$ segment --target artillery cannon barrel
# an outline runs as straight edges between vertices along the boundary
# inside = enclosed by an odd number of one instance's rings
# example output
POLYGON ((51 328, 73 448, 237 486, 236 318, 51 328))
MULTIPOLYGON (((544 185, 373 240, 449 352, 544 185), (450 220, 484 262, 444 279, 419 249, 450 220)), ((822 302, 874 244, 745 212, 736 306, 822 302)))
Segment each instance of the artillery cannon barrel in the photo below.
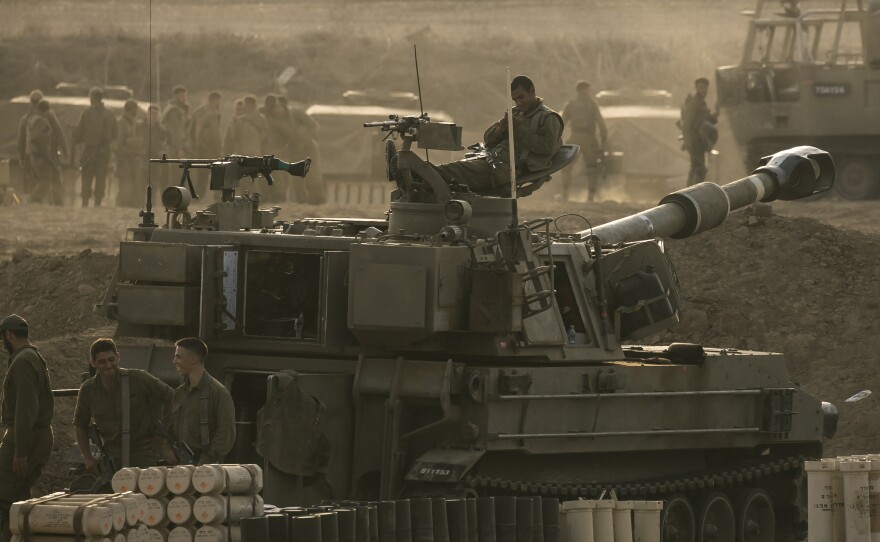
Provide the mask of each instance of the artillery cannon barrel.
POLYGON ((579 232, 578 236, 583 240, 594 234, 606 245, 663 237, 685 238, 721 225, 730 212, 760 201, 769 202, 777 199, 788 200, 800 199, 830 189, 834 179, 834 163, 829 153, 813 147, 803 146, 786 150, 762 159, 752 175, 722 186, 706 182, 692 186, 665 196, 657 207, 604 224, 592 229, 579 232))

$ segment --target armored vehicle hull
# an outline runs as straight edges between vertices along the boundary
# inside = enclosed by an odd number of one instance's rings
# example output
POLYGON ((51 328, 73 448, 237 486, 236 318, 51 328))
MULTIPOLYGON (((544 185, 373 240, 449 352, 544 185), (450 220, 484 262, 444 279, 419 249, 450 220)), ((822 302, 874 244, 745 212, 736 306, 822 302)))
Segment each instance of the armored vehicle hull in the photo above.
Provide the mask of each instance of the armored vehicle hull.
MULTIPOLYGON (((124 346, 122 360, 174 381, 169 340, 196 334, 209 344, 208 370, 229 388, 236 406, 237 436, 230 460, 266 465, 265 500, 277 504, 303 504, 330 498, 385 499, 408 495, 470 495, 537 494, 569 499, 599 496, 613 490, 620 498, 665 500, 664 540, 694 540, 723 526, 732 541, 735 521, 770 540, 774 533, 796 539, 803 535, 806 517, 800 485, 802 460, 821 456, 823 438, 833 434, 837 411, 788 380, 782 355, 679 344, 664 347, 624 346, 677 323, 680 305, 676 275, 657 237, 686 237, 719 225, 730 211, 755 201, 803 197, 830 186, 834 165, 820 150, 803 148, 772 156, 756 174, 722 187, 704 183, 667 196, 657 208, 576 234, 552 234, 549 219, 518 223, 513 199, 477 196, 437 182, 408 147, 424 118, 405 125, 405 144, 393 167, 402 178, 391 202, 392 221, 337 218, 311 218, 243 228, 238 214, 215 208, 217 220, 171 215, 164 229, 147 224, 131 228, 121 246, 118 272, 105 305, 118 322, 116 338, 153 337, 154 345, 124 346), (418 204, 425 207, 424 217, 411 213, 418 204)), ((225 185, 221 207, 252 206, 225 185)), ((234 160, 216 163, 218 172, 234 160)))

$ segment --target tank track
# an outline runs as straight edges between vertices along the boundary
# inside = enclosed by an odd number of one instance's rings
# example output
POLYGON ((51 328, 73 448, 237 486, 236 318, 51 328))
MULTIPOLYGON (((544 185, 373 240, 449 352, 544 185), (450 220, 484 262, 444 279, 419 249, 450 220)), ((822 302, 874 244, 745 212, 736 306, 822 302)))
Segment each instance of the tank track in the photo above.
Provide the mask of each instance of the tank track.
POLYGON ((689 493, 707 490, 728 490, 756 484, 763 479, 776 475, 800 475, 803 463, 808 457, 799 455, 786 457, 747 465, 737 466, 715 471, 708 471, 691 476, 647 481, 623 482, 603 482, 560 484, 521 481, 475 475, 468 475, 463 480, 464 486, 477 492, 536 495, 563 498, 597 498, 604 492, 614 490, 619 498, 633 498, 637 497, 661 499, 666 496, 678 493, 689 493))

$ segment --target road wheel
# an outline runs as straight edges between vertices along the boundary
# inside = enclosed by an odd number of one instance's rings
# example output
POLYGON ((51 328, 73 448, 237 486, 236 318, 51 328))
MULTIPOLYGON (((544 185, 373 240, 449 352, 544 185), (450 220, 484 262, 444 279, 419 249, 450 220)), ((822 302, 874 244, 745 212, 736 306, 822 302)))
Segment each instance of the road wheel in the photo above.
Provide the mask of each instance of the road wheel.
POLYGON ((662 542, 695 542, 695 518, 694 509, 686 496, 682 495, 674 495, 665 502, 664 508, 661 519, 661 538, 662 542))
POLYGON ((853 200, 875 199, 880 193, 880 170, 869 160, 862 158, 845 158, 837 172, 834 184, 834 188, 837 194, 846 199, 853 200))
POLYGON ((736 523, 734 509, 730 500, 725 494, 718 492, 713 492, 705 500, 700 512, 697 527, 698 542, 734 542, 736 535, 736 523))
POLYGON ((743 493, 738 500, 736 509, 737 535, 736 542, 773 542, 775 530, 775 515, 772 500, 766 491, 759 489, 751 489, 743 493))

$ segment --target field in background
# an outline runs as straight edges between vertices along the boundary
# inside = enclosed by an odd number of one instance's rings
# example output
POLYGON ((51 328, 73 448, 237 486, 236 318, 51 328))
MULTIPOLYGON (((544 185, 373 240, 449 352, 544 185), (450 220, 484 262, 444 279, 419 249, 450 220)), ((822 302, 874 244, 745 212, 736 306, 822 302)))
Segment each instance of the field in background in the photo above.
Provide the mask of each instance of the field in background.
POLYGON ((48 0, 43 2, 8 3, 0 9, 5 15, 0 33, 6 43, 3 53, 4 72, 14 80, 26 79, 29 71, 52 71, 61 68, 93 83, 127 83, 145 97, 149 89, 132 75, 124 69, 144 71, 157 50, 168 78, 175 78, 179 64, 197 85, 230 88, 238 81, 250 82, 251 73, 259 70, 264 82, 290 64, 320 92, 323 84, 336 80, 349 86, 388 86, 415 90, 410 44, 421 46, 425 98, 443 101, 447 90, 468 89, 461 97, 476 99, 501 95, 507 65, 515 72, 536 73, 549 100, 563 101, 578 78, 589 78, 598 89, 626 86, 659 87, 686 92, 696 74, 710 74, 717 65, 735 62, 746 23, 736 12, 752 3, 743 0, 721 3, 693 1, 663 2, 519 2, 496 0, 481 2, 442 1, 424 2, 396 2, 228 3, 219 7, 196 3, 179 5, 132 0, 123 2, 77 2, 48 0), (64 44, 64 49, 47 56, 45 47, 53 42, 64 44))
MULTIPOLYGON (((465 130, 465 144, 478 140, 485 126, 497 119, 507 104, 506 69, 531 75, 549 105, 558 109, 572 96, 575 82, 587 78, 595 90, 628 88, 660 88, 670 90, 678 104, 690 90, 696 76, 712 76, 716 66, 737 62, 747 21, 737 13, 753 7, 753 1, 710 2, 703 0, 649 1, 645 0, 532 2, 517 0, 435 1, 207 2, 170 3, 156 0, 96 1, 47 0, 36 2, 10 1, 1 6, 0 99, 23 94, 34 88, 50 88, 56 81, 74 81, 85 85, 123 84, 132 87, 140 100, 165 101, 174 85, 184 84, 197 94, 218 88, 231 97, 277 91, 273 79, 289 65, 298 71, 285 89, 292 100, 306 104, 339 102, 345 89, 417 90, 411 46, 418 45, 425 108, 447 111, 465 130)), ((720 178, 734 178, 742 172, 734 147, 725 148, 725 132, 720 145, 727 156, 720 178)))

